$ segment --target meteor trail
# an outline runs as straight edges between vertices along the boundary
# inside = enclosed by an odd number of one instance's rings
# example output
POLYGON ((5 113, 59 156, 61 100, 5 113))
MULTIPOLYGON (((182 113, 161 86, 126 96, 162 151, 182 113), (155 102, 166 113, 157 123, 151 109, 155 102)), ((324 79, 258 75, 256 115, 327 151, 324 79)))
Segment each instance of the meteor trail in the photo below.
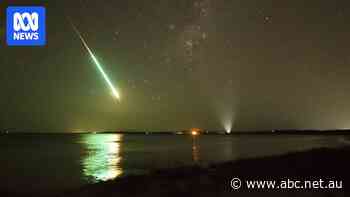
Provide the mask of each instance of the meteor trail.
POLYGON ((91 50, 88 46, 86 42, 79 31, 76 27, 72 22, 70 22, 73 29, 79 37, 83 44, 86 49, 90 55, 96 66, 100 72, 111 90, 114 97, 119 101, 120 101, 120 96, 118 92, 112 83, 108 76, 105 72, 103 68, 91 50))

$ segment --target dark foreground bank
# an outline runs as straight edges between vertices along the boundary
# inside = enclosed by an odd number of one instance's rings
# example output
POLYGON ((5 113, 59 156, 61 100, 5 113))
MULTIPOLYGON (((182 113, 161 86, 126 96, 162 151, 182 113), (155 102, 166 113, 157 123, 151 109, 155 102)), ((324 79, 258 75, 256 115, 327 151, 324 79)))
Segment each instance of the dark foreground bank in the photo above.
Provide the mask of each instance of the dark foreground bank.
MULTIPOLYGON (((304 152, 293 153, 281 156, 274 156, 262 158, 241 160, 239 161, 222 163, 204 167, 199 166, 195 166, 172 169, 161 170, 145 175, 129 176, 106 182, 96 184, 88 185, 76 190, 67 192, 57 196, 62 197, 74 197, 131 196, 148 196, 152 197, 157 196, 229 196, 349 196, 350 182, 350 173, 348 173, 350 166, 350 147, 333 149, 323 148, 304 152), (248 180, 277 180, 276 185, 288 180, 301 181, 297 187, 303 186, 303 181, 312 181, 316 188, 312 189, 248 189, 245 183, 248 180), (241 178, 241 188, 236 190, 231 187, 230 182, 234 177, 241 178), (329 185, 329 181, 337 181, 337 185, 329 185), (320 187, 333 187, 340 186, 343 188, 334 188, 332 189, 320 187), (319 184, 321 178, 323 183, 319 184)), ((2 192, 0 196, 17 196, 12 193, 2 192)), ((289 187, 282 184, 281 187, 289 187)), ((236 187, 239 184, 234 183, 236 187)))

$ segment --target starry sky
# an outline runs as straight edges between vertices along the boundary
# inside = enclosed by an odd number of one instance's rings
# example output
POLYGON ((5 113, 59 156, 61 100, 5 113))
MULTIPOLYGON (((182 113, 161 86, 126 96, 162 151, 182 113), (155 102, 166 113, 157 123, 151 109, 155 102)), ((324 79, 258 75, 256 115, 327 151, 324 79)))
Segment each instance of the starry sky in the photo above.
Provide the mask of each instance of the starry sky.
POLYGON ((313 0, 307 1, 249 0, 104 0, 16 1, 0 1, 0 105, 1 109, 0 128, 12 128, 21 130, 62 131, 131 129, 167 130, 197 127, 208 129, 223 129, 226 122, 232 122, 234 130, 253 130, 303 128, 325 129, 350 127, 350 77, 350 24, 350 3, 346 0, 313 0), (8 47, 5 42, 6 22, 5 10, 8 5, 44 5, 47 10, 47 47, 8 47), (120 92, 122 99, 121 103, 116 103, 104 81, 66 18, 71 18, 120 92))

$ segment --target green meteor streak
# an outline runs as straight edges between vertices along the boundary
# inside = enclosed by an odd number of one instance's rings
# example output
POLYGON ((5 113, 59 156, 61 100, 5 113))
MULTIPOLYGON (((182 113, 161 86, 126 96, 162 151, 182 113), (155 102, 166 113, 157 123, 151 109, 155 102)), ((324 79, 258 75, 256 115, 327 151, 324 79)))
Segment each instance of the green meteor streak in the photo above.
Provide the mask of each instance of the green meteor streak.
POLYGON ((97 59, 94 55, 90 48, 88 46, 81 34, 78 30, 74 25, 75 24, 71 23, 74 30, 77 34, 82 42, 84 46, 90 55, 96 66, 100 72, 111 90, 114 97, 119 101, 120 101, 120 96, 118 92, 112 83, 108 76, 105 72, 103 68, 97 59))
POLYGON ((115 97, 119 100, 120 100, 120 96, 116 89, 115 88, 107 75, 104 71, 102 67, 94 55, 90 52, 89 52, 98 69, 101 73, 103 77, 111 89, 112 92, 115 97))

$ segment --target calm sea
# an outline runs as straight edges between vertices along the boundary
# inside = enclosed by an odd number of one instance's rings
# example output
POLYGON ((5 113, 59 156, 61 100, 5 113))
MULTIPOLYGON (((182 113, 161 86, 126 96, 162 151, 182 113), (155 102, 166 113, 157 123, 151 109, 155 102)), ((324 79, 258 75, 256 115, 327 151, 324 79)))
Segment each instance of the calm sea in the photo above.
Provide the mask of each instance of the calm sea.
POLYGON ((54 193, 74 188, 91 183, 103 181, 130 174, 137 174, 157 169, 189 165, 196 163, 206 164, 243 158, 260 157, 271 155, 277 155, 320 147, 332 147, 343 146, 349 142, 344 136, 280 135, 241 135, 237 136, 217 135, 204 135, 193 138, 187 135, 159 135, 103 134, 9 134, 0 136, 0 178, 1 184, 0 189, 19 191, 34 193, 54 193))

